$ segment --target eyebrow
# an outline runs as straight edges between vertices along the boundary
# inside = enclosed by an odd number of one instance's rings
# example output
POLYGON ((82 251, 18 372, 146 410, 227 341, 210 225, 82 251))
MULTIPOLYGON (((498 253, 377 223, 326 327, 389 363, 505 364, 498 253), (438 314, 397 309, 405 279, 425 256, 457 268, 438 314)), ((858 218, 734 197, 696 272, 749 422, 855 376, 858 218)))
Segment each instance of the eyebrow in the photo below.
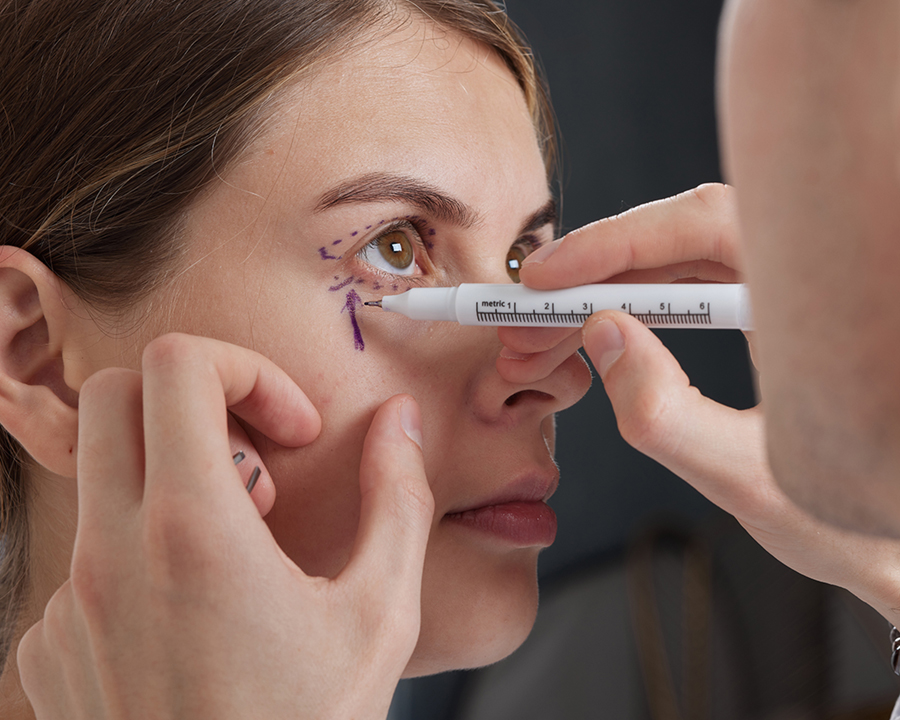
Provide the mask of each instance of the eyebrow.
POLYGON ((394 201, 404 202, 412 205, 441 221, 464 228, 473 228, 482 222, 481 215, 471 207, 424 182, 408 177, 386 173, 371 173, 343 183, 323 194, 316 205, 316 211, 320 212, 342 204, 394 201))
MULTIPOLYGON (((371 173, 342 183, 322 195, 316 205, 316 213, 344 204, 395 201, 408 203, 441 221, 464 228, 472 228, 482 223, 482 216, 467 204, 420 180, 390 173, 371 173)), ((556 225, 559 220, 558 203, 552 198, 526 220, 519 235, 534 232, 549 224, 556 225)))
POLYGON ((530 216, 523 226, 520 235, 522 235, 534 232, 549 224, 552 224, 556 233, 559 220, 559 210, 557 201, 551 198, 538 210, 530 216))

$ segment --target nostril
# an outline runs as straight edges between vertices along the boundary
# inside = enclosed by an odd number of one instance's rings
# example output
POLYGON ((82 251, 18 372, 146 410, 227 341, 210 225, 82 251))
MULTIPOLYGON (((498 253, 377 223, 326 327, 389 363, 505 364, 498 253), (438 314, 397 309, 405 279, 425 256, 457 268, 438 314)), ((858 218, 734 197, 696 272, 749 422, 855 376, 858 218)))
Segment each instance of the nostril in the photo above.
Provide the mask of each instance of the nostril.
POLYGON ((509 407, 515 406, 525 400, 530 399, 540 401, 544 401, 553 400, 553 396, 537 390, 528 389, 517 392, 508 397, 505 402, 505 405, 509 407))

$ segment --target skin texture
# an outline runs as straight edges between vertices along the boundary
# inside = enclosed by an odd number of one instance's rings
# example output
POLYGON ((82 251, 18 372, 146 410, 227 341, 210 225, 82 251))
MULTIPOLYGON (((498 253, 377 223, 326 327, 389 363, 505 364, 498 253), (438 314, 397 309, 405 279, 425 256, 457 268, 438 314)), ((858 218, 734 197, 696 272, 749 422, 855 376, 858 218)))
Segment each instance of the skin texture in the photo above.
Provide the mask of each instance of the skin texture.
POLYGON ((900 334, 900 305, 896 300, 897 269, 900 265, 900 231, 897 110, 900 75, 900 6, 889 0, 850 2, 736 0, 729 2, 722 27, 719 82, 720 123, 726 175, 737 188, 740 227, 759 338, 758 358, 764 371, 761 389, 766 408, 769 456, 778 482, 793 499, 813 512, 848 529, 900 537, 900 483, 896 482, 900 447, 900 334))
MULTIPOLYGON (((580 399, 591 381, 584 361, 570 353, 537 382, 509 382, 496 371, 501 344, 495 330, 407 321, 358 304, 412 284, 373 267, 359 251, 393 222, 407 223, 424 237, 413 271, 421 285, 509 281, 504 260, 530 219, 550 200, 544 166, 522 92, 504 65, 484 48, 413 18, 294 87, 243 159, 190 210, 185 223, 186 260, 169 283, 134 313, 143 322, 126 333, 106 327, 26 253, 7 251, 5 270, 21 281, 21 292, 8 294, 6 308, 32 304, 34 323, 6 324, 6 339, 35 336, 24 352, 42 372, 13 371, 4 376, 58 422, 35 423, 11 390, 2 404, 3 421, 43 466, 35 469, 35 594, 22 628, 33 623, 68 574, 78 507, 75 467, 83 468, 86 443, 134 448, 121 462, 138 476, 146 446, 148 489, 160 453, 170 473, 216 467, 245 482, 255 464, 263 469, 252 498, 293 580, 270 584, 265 573, 232 584, 237 609, 242 592, 251 592, 257 604, 253 614, 278 625, 289 608, 317 617, 290 582, 335 577, 334 593, 346 598, 338 627, 358 626, 357 615, 376 597, 390 597, 392 557, 403 550, 410 559, 395 574, 404 599, 388 614, 408 616, 389 654, 351 652, 360 645, 333 639, 343 651, 327 680, 307 684, 328 699, 346 690, 371 667, 386 668, 358 687, 361 698, 377 684, 379 702, 359 705, 377 716, 398 677, 497 661, 520 644, 531 628, 537 605, 536 558, 548 539, 520 542, 458 521, 452 514, 510 499, 538 500, 551 494, 559 477, 552 458, 553 414, 580 399), (269 360, 248 360, 238 376, 271 361, 311 404, 305 411, 273 391, 262 401, 239 401, 226 426, 227 382, 209 407, 221 414, 201 432, 203 442, 166 445, 164 437, 198 434, 190 424, 199 393, 218 357, 233 352, 189 340, 196 335, 252 349, 269 360), (440 191, 468 207, 468 217, 455 219, 395 196, 323 203, 330 190, 375 173, 401 176, 440 191), (365 556, 366 573, 343 573, 372 520, 359 493, 366 476, 395 490, 395 503, 376 503, 377 511, 410 529, 365 556), (412 470, 393 478, 389 419, 408 395, 417 398, 424 441, 424 472, 412 470), (86 390, 101 397, 86 404, 120 413, 119 420, 79 424, 72 395, 86 390), (418 624, 416 557, 433 503, 421 589, 421 633, 418 624), (273 415, 304 426, 299 436, 273 432, 273 415), (159 379, 175 367, 180 395, 159 379), (249 455, 235 472, 230 455, 239 448, 249 455), (135 396, 143 393, 145 412, 134 411, 135 396), (417 489, 426 476, 432 496, 417 489), (377 438, 366 457, 366 434, 377 438)), ((68 656, 59 647, 83 647, 88 631, 69 638, 67 628, 97 625, 72 619, 73 609, 93 608, 91 585, 72 580, 59 591, 20 655, 37 679, 30 687, 36 697, 54 682, 52 671, 41 678, 41 657, 68 656)), ((194 533, 186 509, 160 530, 150 520, 169 516, 147 510, 147 525, 137 536, 170 531, 191 554, 216 511, 205 509, 194 533)), ((383 633, 375 611, 365 613, 358 635, 374 649, 383 633)), ((553 239, 552 222, 529 231, 532 245, 553 239)), ((224 695, 216 718, 240 712, 241 702, 224 695)), ((3 677, 5 697, 16 696, 15 667, 3 677)), ((97 568, 88 550, 73 568, 97 568)), ((93 619, 120 606, 106 598, 93 619)), ((208 589, 225 569, 212 561, 208 589)), ((96 705, 86 701, 85 717, 101 717, 96 705)), ((202 587, 204 564, 189 564, 202 587)), ((187 506, 196 512, 204 484, 187 506)), ((141 676, 139 663, 122 677, 141 676)), ((345 711, 358 712, 349 695, 345 711)), ((226 613, 230 633, 237 617, 226 613)))

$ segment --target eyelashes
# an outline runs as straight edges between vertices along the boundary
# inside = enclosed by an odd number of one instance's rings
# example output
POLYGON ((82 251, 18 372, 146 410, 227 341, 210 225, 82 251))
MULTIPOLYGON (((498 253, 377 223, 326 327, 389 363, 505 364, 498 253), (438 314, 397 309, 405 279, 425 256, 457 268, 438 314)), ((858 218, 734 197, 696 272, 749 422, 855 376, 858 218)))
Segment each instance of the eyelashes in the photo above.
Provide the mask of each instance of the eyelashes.
MULTIPOLYGON (((378 271, 393 276, 411 279, 424 275, 423 266, 428 267, 426 245, 419 230, 410 222, 405 220, 388 227, 358 251, 357 258, 378 271)), ((543 244, 533 235, 528 235, 517 240, 510 248, 504 260, 505 269, 509 278, 515 283, 520 282, 519 270, 524 259, 543 244)))

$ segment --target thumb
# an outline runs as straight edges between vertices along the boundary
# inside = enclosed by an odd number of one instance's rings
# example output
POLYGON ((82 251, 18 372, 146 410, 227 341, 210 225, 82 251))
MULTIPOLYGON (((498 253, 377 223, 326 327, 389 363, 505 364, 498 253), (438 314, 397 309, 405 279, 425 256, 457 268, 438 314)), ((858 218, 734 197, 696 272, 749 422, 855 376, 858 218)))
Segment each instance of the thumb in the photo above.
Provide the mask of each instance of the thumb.
POLYGON ((398 395, 385 402, 377 411, 365 440, 360 469, 361 511, 358 535, 347 570, 352 575, 357 575, 367 588, 380 588, 380 593, 393 595, 396 601, 413 601, 417 617, 425 551, 434 510, 434 500, 425 474, 421 443, 421 418, 417 402, 409 395, 398 395))
POLYGON ((728 512, 746 517, 767 506, 766 490, 759 484, 759 478, 768 476, 761 416, 757 411, 738 411, 706 398, 692 385, 676 360, 655 334, 634 318, 624 313, 606 311, 593 315, 583 328, 583 346, 599 373, 616 415, 619 432, 631 446, 660 463, 686 480, 709 499, 728 512))

